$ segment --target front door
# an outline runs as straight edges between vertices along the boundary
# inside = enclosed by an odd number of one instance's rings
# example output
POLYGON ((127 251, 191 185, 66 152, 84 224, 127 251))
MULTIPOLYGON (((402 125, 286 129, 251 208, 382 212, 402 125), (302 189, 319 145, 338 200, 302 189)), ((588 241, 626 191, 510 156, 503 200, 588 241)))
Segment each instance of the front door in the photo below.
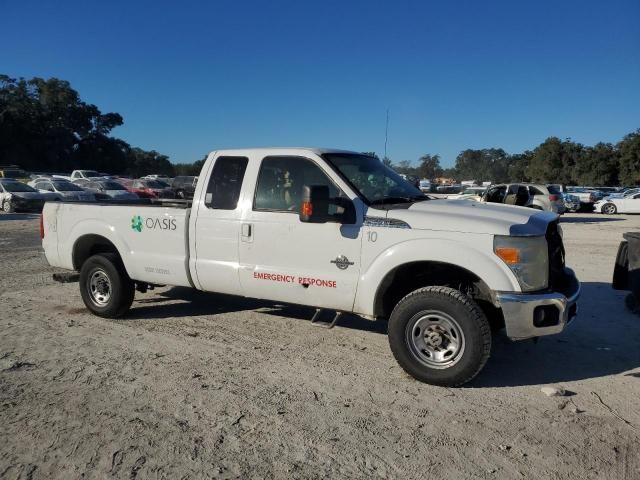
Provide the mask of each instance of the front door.
POLYGON ((315 224, 300 222, 299 215, 303 185, 328 185, 332 197, 345 196, 319 164, 308 158, 289 156, 267 156, 261 162, 252 207, 246 214, 241 227, 240 256, 240 282, 246 296, 348 311, 352 310, 360 271, 361 225, 344 225, 333 222, 315 224))

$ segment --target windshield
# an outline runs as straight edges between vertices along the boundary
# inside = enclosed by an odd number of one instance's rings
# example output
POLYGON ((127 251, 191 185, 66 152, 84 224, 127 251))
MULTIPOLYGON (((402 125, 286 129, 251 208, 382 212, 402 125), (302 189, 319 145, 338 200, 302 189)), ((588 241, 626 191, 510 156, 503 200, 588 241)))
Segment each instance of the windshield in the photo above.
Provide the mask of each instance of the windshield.
POLYGON ((147 180, 143 182, 148 188, 152 188, 159 189, 164 188, 164 184, 161 183, 161 182, 154 180, 147 180))
POLYGON ((15 181, 17 182, 2 182, 2 185, 7 192, 36 192, 37 190, 25 184, 15 181))
POLYGON ((105 182, 101 182, 101 186, 106 190, 127 190, 124 186, 117 182, 113 181, 109 181, 105 182))
POLYGON ((98 177, 100 176, 98 172, 97 171, 87 170, 81 170, 83 171, 79 171, 86 177, 98 177))
POLYGON ((69 182, 54 182, 53 184, 55 189, 58 191, 65 192, 83 191, 83 189, 69 182))
POLYGON ((339 154, 326 154, 322 157, 335 167, 369 204, 407 203, 429 199, 421 191, 384 164, 378 158, 357 154, 339 154))

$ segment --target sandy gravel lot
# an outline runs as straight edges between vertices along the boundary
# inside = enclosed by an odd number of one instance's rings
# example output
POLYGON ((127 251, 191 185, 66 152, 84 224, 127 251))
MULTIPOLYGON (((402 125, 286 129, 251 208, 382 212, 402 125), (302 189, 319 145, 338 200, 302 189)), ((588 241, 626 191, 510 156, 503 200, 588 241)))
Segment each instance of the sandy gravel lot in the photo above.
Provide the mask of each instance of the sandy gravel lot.
POLYGON ((512 343, 498 335, 490 361, 482 374, 468 388, 448 389, 419 384, 402 372, 389 351, 384 326, 352 317, 330 331, 310 326, 311 310, 171 288, 138 295, 129 317, 111 322, 86 314, 76 284, 56 285, 40 250, 37 218, 18 214, 0 216, 0 479, 151 478, 424 478, 639 479, 640 467, 640 318, 624 310, 624 293, 612 291, 610 284, 615 254, 623 232, 640 229, 640 216, 567 215, 563 220, 568 261, 584 284, 579 319, 564 334, 534 342, 512 343), (545 385, 560 386, 573 393, 565 398, 546 397, 539 389, 545 385))

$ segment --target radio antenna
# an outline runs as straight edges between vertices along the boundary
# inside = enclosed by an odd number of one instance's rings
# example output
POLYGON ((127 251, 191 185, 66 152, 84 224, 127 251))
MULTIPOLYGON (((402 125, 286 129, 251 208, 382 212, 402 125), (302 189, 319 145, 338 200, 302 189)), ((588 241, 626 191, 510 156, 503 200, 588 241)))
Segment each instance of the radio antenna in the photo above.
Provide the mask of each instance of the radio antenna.
POLYGON ((385 133, 384 152, 384 158, 387 158, 387 150, 388 136, 389 116, 389 108, 387 108, 386 113, 386 120, 385 133))

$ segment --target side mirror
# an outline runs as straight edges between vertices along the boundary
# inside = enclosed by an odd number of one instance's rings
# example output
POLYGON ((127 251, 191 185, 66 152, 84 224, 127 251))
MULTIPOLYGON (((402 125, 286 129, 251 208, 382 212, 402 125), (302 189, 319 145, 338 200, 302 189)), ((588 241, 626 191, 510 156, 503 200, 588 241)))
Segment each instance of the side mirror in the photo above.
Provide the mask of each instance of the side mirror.
POLYGON ((315 223, 326 223, 329 218, 328 207, 329 209, 329 187, 325 185, 304 185, 302 197, 302 202, 299 213, 300 222, 315 223))
POLYGON ((325 223, 329 221, 337 222, 343 224, 356 224, 356 210, 354 204, 350 199, 341 197, 333 198, 329 198, 329 187, 325 185, 305 185, 303 189, 302 202, 299 214, 300 221, 308 223, 325 223), (329 214, 329 205, 337 205, 339 213, 329 214))

